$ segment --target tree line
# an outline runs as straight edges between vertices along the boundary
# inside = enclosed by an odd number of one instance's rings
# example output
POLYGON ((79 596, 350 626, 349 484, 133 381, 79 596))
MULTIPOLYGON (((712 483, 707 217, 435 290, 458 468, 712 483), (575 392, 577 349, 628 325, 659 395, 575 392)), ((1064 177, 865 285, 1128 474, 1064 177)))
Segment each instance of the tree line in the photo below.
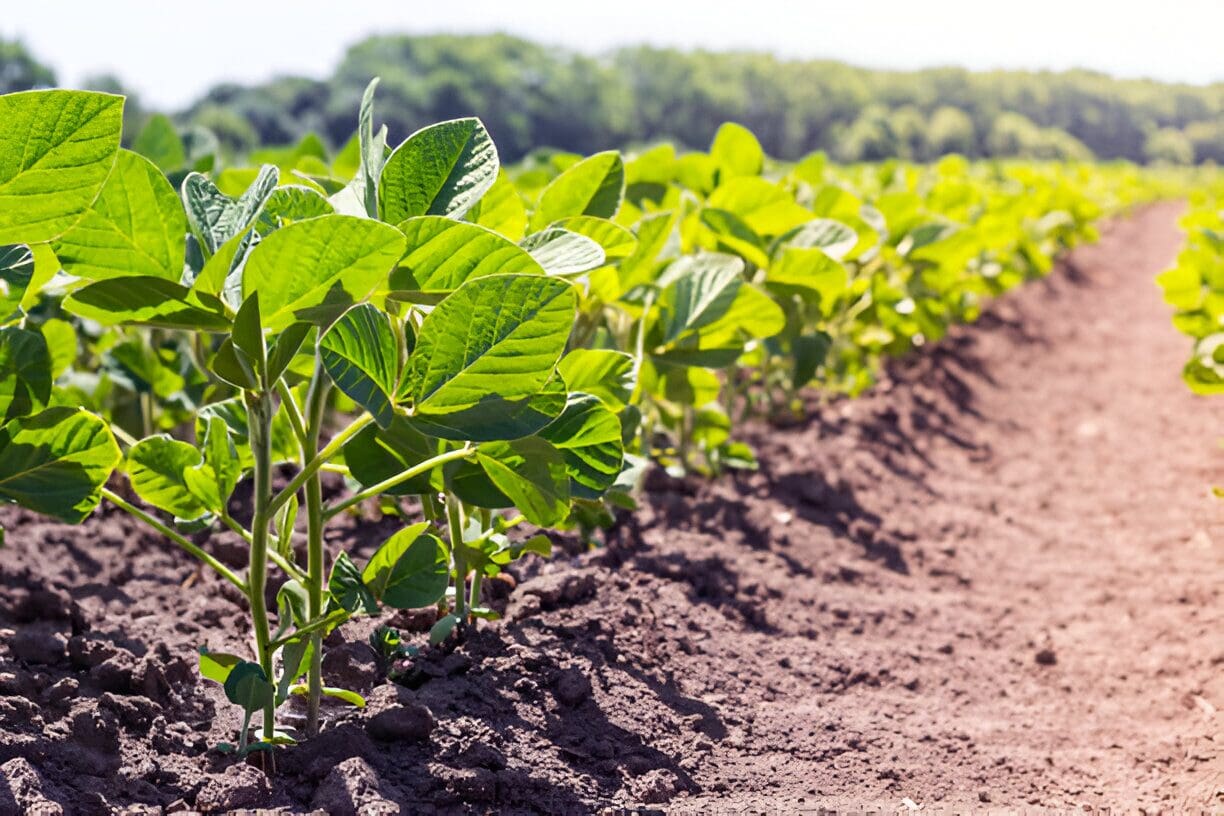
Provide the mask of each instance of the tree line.
MULTIPOLYGON (((1202 86, 1118 79, 1094 72, 971 71, 949 67, 904 72, 867 69, 833 61, 784 59, 764 53, 692 51, 640 46, 590 56, 506 35, 373 36, 350 47, 334 73, 323 79, 286 76, 256 85, 218 84, 175 118, 211 129, 230 152, 243 153, 257 146, 293 143, 312 131, 336 147, 352 136, 351 115, 370 76, 382 76, 380 113, 395 140, 427 123, 474 114, 482 117, 507 160, 521 158, 536 148, 549 147, 583 153, 667 139, 692 147, 706 147, 720 123, 733 120, 753 129, 770 155, 792 160, 819 149, 842 161, 866 161, 897 157, 921 161, 954 152, 974 157, 1089 158, 1175 163, 1224 162, 1224 83, 1202 86)), ((54 73, 17 43, 0 43, 0 87, 7 91, 54 84, 54 73)), ((96 90, 123 90, 121 81, 98 76, 89 83, 96 90)), ((144 113, 137 103, 134 122, 144 113)))

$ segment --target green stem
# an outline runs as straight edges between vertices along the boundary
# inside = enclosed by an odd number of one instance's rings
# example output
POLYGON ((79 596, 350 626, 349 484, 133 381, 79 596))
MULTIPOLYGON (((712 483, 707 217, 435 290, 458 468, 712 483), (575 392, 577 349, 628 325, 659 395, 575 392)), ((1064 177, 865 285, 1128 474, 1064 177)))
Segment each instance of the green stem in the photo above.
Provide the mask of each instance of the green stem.
POLYGON ((306 449, 308 440, 308 433, 304 419, 291 390, 282 379, 278 379, 276 384, 277 392, 281 399, 281 404, 285 411, 296 439, 302 448, 303 462, 307 461, 306 449))
POLYGON ((398 485, 447 462, 470 457, 474 449, 469 446, 433 457, 381 482, 366 488, 334 505, 324 510, 324 520, 329 519, 366 499, 384 492, 398 485))
POLYGON ((101 491, 101 495, 113 504, 149 526, 172 541, 232 584, 245 594, 247 593, 247 584, 233 571, 214 557, 145 511, 128 502, 119 495, 104 487, 101 491))
POLYGON ((116 424, 110 426, 112 433, 118 440, 129 448, 134 447, 139 441, 125 430, 116 424))
MULTIPOLYGON (((312 621, 323 614, 323 589, 325 580, 324 523, 321 477, 316 470, 304 484, 307 519, 308 554, 306 589, 307 593, 307 618, 312 621)), ((315 461, 321 455, 318 451, 329 383, 320 358, 316 355, 315 368, 306 397, 306 427, 303 442, 303 461, 315 461)), ((319 630, 311 634, 312 650, 307 679, 308 698, 306 732, 309 737, 317 734, 322 693, 321 663, 322 655, 322 636, 319 630)))
POLYGON ((373 421, 373 417, 366 412, 347 427, 335 435, 324 448, 306 462, 302 469, 285 488, 273 497, 269 505, 269 511, 273 514, 296 493, 320 470, 323 464, 333 457, 349 440, 373 421))
MULTIPOLYGON (((250 606, 259 661, 269 682, 274 677, 269 623, 265 597, 270 523, 274 511, 270 506, 272 491, 272 454, 271 435, 272 401, 267 393, 244 392, 249 421, 249 441, 254 461, 254 509, 248 573, 248 598, 250 606)), ((270 700, 263 713, 263 734, 265 739, 270 739, 275 730, 275 702, 270 700)))
POLYGON ((466 598, 466 579, 467 573, 466 550, 463 538, 464 515, 462 503, 455 497, 448 493, 446 497, 446 504, 448 527, 455 573, 455 613, 461 626, 466 624, 467 619, 466 598))
POLYGON ((338 610, 310 620, 301 626, 295 628, 293 632, 271 641, 270 647, 274 650, 305 634, 321 637, 322 631, 339 622, 343 621, 349 614, 343 610, 338 610))

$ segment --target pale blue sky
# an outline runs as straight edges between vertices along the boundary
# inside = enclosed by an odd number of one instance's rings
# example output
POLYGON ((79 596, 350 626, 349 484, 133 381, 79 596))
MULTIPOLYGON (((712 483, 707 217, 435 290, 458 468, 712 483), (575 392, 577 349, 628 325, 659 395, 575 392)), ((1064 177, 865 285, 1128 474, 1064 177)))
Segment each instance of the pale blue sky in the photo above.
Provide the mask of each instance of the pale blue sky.
POLYGON ((834 58, 874 67, 905 68, 956 64, 976 69, 1088 67, 1117 75, 1203 83, 1224 80, 1224 0, 1162 0, 1156 3, 1095 0, 763 0, 455 0, 451 1, 301 0, 288 4, 261 0, 210 0, 187 3, 167 0, 38 0, 7 4, 0 16, 0 35, 20 38, 58 71, 67 86, 94 72, 113 72, 155 105, 178 108, 213 84, 225 80, 258 81, 284 72, 322 77, 336 65, 346 46, 367 34, 505 31, 590 53, 639 42, 673 46, 767 50, 789 57, 834 58))

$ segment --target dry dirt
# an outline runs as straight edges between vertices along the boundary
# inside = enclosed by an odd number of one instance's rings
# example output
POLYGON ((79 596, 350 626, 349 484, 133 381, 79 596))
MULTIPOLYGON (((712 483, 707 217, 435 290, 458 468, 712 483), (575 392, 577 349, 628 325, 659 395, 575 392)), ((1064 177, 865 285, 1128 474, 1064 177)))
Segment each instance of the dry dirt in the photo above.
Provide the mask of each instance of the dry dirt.
MULTIPOLYGON (((640 511, 612 530, 607 548, 529 567, 516 588, 494 581, 490 599, 508 614, 450 653, 429 653, 408 669, 406 685, 388 685, 364 640, 375 621, 353 623, 334 636, 326 679, 367 693, 366 710, 333 708, 320 738, 280 752, 275 778, 211 750, 232 735, 238 719, 218 688, 194 675, 195 648, 243 649, 247 634, 238 595, 123 517, 107 513, 76 529, 6 509, 7 546, 0 557, 0 814, 218 811, 258 808, 345 813, 594 813, 624 809, 677 813, 1050 809, 1224 811, 1224 504, 1209 497, 1209 484, 1224 482, 1221 406, 1190 395, 1177 376, 1188 345, 1173 331, 1152 279, 1177 251, 1176 205, 1160 205, 1108 226, 1100 245, 1077 250, 1057 273, 1001 300, 979 323, 889 370, 882 384, 864 399, 813 406, 812 419, 797 428, 748 427, 762 469, 710 482, 674 481, 654 472, 640 511)), ((388 529, 352 521, 332 539, 368 552, 388 529)), ((243 552, 220 538, 209 546, 239 564, 243 552)), ((419 631, 428 619, 401 616, 388 622, 419 631)))

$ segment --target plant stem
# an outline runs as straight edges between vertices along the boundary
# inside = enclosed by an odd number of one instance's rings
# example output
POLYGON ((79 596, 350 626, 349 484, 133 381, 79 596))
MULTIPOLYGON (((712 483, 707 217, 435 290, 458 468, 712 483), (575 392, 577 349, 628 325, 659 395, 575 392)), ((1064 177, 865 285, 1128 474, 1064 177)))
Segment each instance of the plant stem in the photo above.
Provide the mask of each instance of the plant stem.
POLYGON ((474 449, 469 446, 433 457, 381 482, 366 488, 334 505, 324 510, 324 520, 329 519, 352 506, 366 499, 379 494, 447 462, 470 457, 474 449))
POLYGON ((205 551, 145 511, 127 501, 107 488, 103 487, 100 494, 113 504, 149 526, 172 541, 187 552, 219 574, 245 594, 247 593, 247 584, 232 570, 205 551))
MULTIPOLYGON (((307 620, 313 620, 322 616, 325 561, 323 534, 324 523, 321 477, 316 470, 304 484, 308 545, 306 589, 307 593, 307 620)), ((315 367, 306 398, 306 425, 302 442, 303 462, 312 462, 320 456, 318 450, 329 382, 320 359, 316 353, 315 367)), ((322 655, 322 636, 319 630, 311 633, 311 659, 307 674, 307 715, 306 732, 309 737, 318 733, 319 715, 322 693, 321 663, 322 655)))
POLYGON ((301 489, 305 483, 319 471, 323 464, 331 458, 354 436, 373 421, 373 417, 366 412, 332 438, 326 446, 305 463, 302 469, 290 482, 287 486, 272 498, 269 507, 269 512, 273 514, 301 489))
POLYGON ((299 637, 304 634, 319 635, 321 638, 321 631, 338 622, 342 621, 349 616, 344 610, 339 610, 320 617, 309 620, 301 626, 295 628, 293 632, 273 640, 270 645, 274 650, 299 637))
MULTIPOLYGON (((243 392, 249 419, 249 441, 254 461, 254 509, 248 573, 248 598, 250 606, 259 661, 270 683, 274 677, 269 625, 265 599, 270 521, 274 511, 270 506, 272 491, 272 454, 271 435, 272 401, 267 393, 243 392)), ((275 730, 275 703, 271 700, 264 709, 263 732, 265 739, 270 739, 275 730)))
POLYGON ((466 586, 467 566, 465 545, 463 539, 464 514, 462 503, 454 496, 448 493, 446 497, 446 505, 449 533, 455 572, 455 613, 461 626, 466 625, 467 620, 466 597, 466 586))
POLYGON ((307 443, 307 431, 306 424, 296 400, 292 392, 283 379, 278 379, 276 384, 277 392, 281 399, 281 405, 285 410, 296 439, 302 448, 303 463, 307 461, 307 454, 305 450, 307 443))

